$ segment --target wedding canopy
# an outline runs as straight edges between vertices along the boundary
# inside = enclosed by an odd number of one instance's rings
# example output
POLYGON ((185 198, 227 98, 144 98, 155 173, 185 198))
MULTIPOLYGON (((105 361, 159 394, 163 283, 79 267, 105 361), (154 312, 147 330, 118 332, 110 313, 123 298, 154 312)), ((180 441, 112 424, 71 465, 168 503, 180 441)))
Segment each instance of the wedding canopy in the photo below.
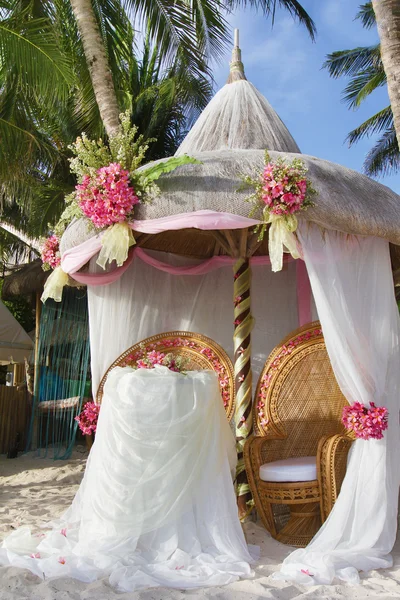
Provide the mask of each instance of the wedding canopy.
MULTIPOLYGON (((366 570, 390 564, 388 555, 394 543, 399 475, 394 459, 399 449, 398 398, 399 321, 394 296, 389 247, 390 243, 394 265, 398 267, 400 238, 399 196, 386 187, 344 167, 311 156, 301 155, 295 141, 270 105, 245 78, 239 47, 235 46, 229 82, 211 101, 177 152, 193 155, 200 163, 184 165, 157 180, 162 193, 153 203, 138 205, 132 227, 137 243, 123 266, 101 273, 95 263, 102 241, 83 220, 72 222, 61 239, 62 269, 77 282, 88 286, 93 384, 95 388, 110 363, 128 347, 146 336, 173 329, 198 331, 215 339, 234 357, 237 395, 236 428, 239 453, 252 429, 252 371, 259 372, 270 350, 291 330, 318 315, 337 381, 349 402, 375 403, 389 407, 389 430, 382 440, 355 441, 340 497, 325 525, 307 549, 290 555, 283 568, 283 576, 305 582, 330 582, 335 575, 347 580, 356 580, 358 568, 366 570), (297 235, 303 261, 285 257, 282 272, 270 272, 267 234, 261 243, 252 229, 260 222, 250 217, 246 191, 240 189, 241 175, 261 171, 266 147, 272 159, 302 157, 317 193, 314 206, 301 214, 297 235)), ((242 464, 239 460, 239 480, 242 492, 247 493, 242 464)))

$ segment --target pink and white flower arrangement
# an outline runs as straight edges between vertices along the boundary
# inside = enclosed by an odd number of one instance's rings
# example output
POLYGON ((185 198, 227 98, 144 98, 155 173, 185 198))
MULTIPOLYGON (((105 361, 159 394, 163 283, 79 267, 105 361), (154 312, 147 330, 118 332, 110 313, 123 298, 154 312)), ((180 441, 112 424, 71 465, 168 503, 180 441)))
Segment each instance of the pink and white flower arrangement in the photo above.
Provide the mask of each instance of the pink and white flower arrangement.
POLYGON ((306 177, 307 170, 303 162, 298 159, 294 159, 291 163, 287 164, 281 159, 275 162, 269 161, 264 168, 261 178, 261 199, 271 214, 280 215, 286 215, 293 214, 312 205, 311 199, 312 191, 311 183, 306 177))
POLYGON ((100 404, 97 404, 92 401, 86 403, 82 411, 75 419, 78 423, 80 429, 84 435, 90 435, 96 432, 99 413, 100 411, 100 404))
POLYGON ((267 224, 272 223, 279 217, 283 219, 289 231, 294 232, 297 226, 296 213, 313 205, 312 198, 317 192, 313 187, 311 182, 307 177, 307 168, 301 159, 296 158, 289 162, 279 158, 274 162, 266 151, 265 156, 265 165, 262 172, 257 177, 246 176, 242 177, 245 187, 252 187, 255 191, 246 199, 254 205, 249 216, 256 216, 260 218, 261 224, 256 228, 259 233, 259 239, 263 239, 267 224))
POLYGON ((44 241, 41 252, 41 256, 43 264, 43 270, 47 270, 54 269, 60 266, 61 260, 59 245, 59 238, 53 234, 44 241))
POLYGON ((351 405, 343 407, 342 422, 347 429, 354 432, 356 438, 367 440, 370 439, 383 439, 383 433, 388 427, 388 411, 386 407, 378 407, 372 401, 369 407, 365 406, 359 402, 356 402, 351 405))
POLYGON ((121 222, 126 221, 132 212, 134 206, 140 202, 130 182, 128 170, 123 169, 119 163, 112 163, 106 166, 97 169, 95 176, 84 175, 81 183, 76 186, 77 201, 82 211, 93 223, 98 228, 103 228, 121 222))

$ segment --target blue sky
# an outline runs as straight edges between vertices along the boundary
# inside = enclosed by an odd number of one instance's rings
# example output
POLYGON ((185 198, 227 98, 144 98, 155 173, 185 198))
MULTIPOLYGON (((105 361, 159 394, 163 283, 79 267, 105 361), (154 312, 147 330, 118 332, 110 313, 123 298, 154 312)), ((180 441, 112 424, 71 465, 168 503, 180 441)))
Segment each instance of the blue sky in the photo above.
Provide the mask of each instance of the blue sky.
MULTIPOLYGON (((361 172, 365 156, 372 144, 368 138, 349 149, 345 140, 347 133, 368 117, 390 103, 386 89, 378 90, 356 111, 351 111, 341 100, 341 93, 346 84, 346 79, 331 79, 326 69, 321 68, 327 54, 333 51, 374 43, 379 39, 376 30, 364 30, 360 21, 354 19, 362 0, 303 0, 302 4, 317 23, 318 34, 316 43, 312 43, 304 28, 297 25, 286 11, 279 9, 273 29, 270 22, 250 9, 244 10, 230 16, 229 20, 232 26, 240 28, 240 44, 247 78, 264 94, 287 126, 303 152, 339 163, 361 172)), ((230 56, 228 52, 226 58, 213 70, 218 90, 226 81, 230 56)), ((381 182, 400 193, 400 175, 381 178, 381 182)))

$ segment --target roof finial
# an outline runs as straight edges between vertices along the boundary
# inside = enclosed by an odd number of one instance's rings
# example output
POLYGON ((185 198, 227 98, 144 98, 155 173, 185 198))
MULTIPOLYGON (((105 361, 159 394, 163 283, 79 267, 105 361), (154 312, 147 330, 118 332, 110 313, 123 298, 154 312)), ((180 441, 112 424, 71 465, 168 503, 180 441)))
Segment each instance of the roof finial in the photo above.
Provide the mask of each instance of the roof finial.
POLYGON ((230 73, 228 78, 227 83, 230 83, 241 80, 247 80, 244 72, 244 68, 243 64, 241 60, 241 51, 239 47, 239 29, 234 29, 234 47, 232 51, 232 59, 230 63, 230 73))

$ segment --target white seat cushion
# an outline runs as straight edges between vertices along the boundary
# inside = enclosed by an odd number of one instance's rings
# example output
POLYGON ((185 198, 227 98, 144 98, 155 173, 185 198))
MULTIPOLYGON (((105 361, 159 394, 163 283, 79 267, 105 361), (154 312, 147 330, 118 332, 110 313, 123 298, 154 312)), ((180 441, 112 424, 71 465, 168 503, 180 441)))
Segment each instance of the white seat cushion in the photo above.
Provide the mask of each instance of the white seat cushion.
POLYGON ((269 482, 294 482, 311 481, 317 479, 316 457, 302 457, 298 458, 290 458, 267 463, 261 466, 259 470, 259 475, 261 480, 269 482))

